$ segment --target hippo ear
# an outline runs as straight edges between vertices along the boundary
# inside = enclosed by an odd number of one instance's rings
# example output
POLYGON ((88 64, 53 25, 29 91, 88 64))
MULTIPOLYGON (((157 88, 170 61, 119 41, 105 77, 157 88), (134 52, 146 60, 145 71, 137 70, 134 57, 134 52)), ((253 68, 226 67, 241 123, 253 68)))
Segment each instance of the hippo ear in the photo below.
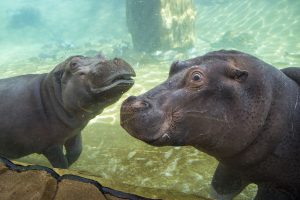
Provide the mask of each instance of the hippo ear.
POLYGON ((169 77, 180 71, 188 66, 186 61, 176 61, 172 63, 170 68, 169 77))
POLYGON ((61 82, 62 77, 65 71, 65 69, 66 61, 65 61, 61 63, 56 66, 52 72, 53 76, 53 77, 55 81, 56 82, 60 84, 61 82))
POLYGON ((228 73, 229 77, 240 82, 242 82, 246 80, 248 76, 248 71, 239 69, 234 67, 231 67, 228 71, 228 73))
POLYGON ((58 70, 60 71, 55 71, 54 74, 54 79, 56 83, 61 84, 61 80, 64 72, 64 70, 58 70))

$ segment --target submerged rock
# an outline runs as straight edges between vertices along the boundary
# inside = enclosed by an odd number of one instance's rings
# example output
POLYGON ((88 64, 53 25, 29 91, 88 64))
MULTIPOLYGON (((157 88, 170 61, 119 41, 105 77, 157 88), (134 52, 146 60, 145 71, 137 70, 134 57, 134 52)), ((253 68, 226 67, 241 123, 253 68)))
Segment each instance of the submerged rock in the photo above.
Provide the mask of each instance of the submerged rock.
POLYGON ((227 31, 221 36, 219 40, 213 43, 211 43, 211 47, 215 48, 217 49, 226 47, 243 50, 253 50, 256 48, 255 45, 255 41, 254 37, 250 34, 245 32, 244 33, 240 33, 233 31, 227 31))

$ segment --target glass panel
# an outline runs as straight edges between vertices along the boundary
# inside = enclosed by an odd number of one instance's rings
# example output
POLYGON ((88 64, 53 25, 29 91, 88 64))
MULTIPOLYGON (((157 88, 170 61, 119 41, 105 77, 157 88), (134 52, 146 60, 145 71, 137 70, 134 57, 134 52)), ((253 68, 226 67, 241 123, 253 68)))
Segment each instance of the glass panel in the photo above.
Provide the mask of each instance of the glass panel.
MULTIPOLYGON (((25 145, 34 140, 34 147, 41 147, 51 140, 48 135, 44 136, 32 137, 32 132, 45 133, 51 129, 58 139, 53 143, 62 144, 61 135, 65 133, 52 122, 46 121, 54 117, 57 110, 45 110, 45 102, 51 102, 50 96, 38 103, 35 98, 43 93, 49 86, 40 87, 41 82, 31 83, 29 78, 18 82, 7 78, 27 74, 39 74, 48 73, 70 56, 80 55, 93 57, 100 54, 105 55, 113 71, 110 75, 114 75, 124 69, 119 69, 112 59, 116 57, 122 58, 132 66, 136 74, 134 86, 127 92, 114 91, 121 98, 105 105, 102 113, 92 118, 82 132, 83 149, 79 159, 69 168, 119 183, 145 188, 153 188, 163 190, 173 190, 188 195, 198 195, 209 197, 211 180, 218 162, 212 157, 192 147, 154 147, 132 137, 120 126, 120 108, 123 101, 132 95, 136 96, 146 92, 164 81, 168 78, 171 63, 177 60, 184 60, 202 55, 208 52, 221 49, 234 49, 251 54, 278 68, 300 66, 300 0, 284 0, 280 1, 268 0, 229 1, 221 0, 169 1, 165 0, 136 4, 137 1, 107 0, 62 0, 2 0, 0 8, 0 78, 0 100, 3 107, 0 111, 3 130, 15 130, 19 133, 27 129, 24 135, 0 133, 1 144, 0 153, 22 162, 51 166, 49 162, 43 155, 26 153, 32 150, 25 145), (48 113, 45 118, 30 112, 48 113), (25 90, 23 85, 31 85, 32 91, 25 90), (19 116, 19 110, 24 110, 25 114, 19 116), (35 119, 23 120, 33 115, 35 119)), ((77 104, 86 97, 81 93, 77 93, 73 96, 66 91, 66 98, 61 97, 61 87, 56 94, 60 100, 70 102, 75 98, 77 104)), ((256 192, 256 186, 251 184, 237 199, 252 199, 256 192)), ((83 90, 77 84, 84 79, 79 78, 72 82, 65 78, 73 86, 83 90)), ((87 64, 81 62, 79 69, 83 72, 87 64)), ((95 112, 89 105, 85 108, 87 113, 95 112)), ((102 59, 97 56, 98 61, 86 61, 94 64, 102 59)), ((77 122, 67 121, 66 126, 77 122)), ((96 82, 105 79, 99 76, 96 82)), ((41 152, 46 149, 33 148, 41 152)), ((64 76, 58 74, 59 81, 64 76)), ((150 196, 146 191, 143 196, 150 196)), ((76 113, 70 112, 72 116, 76 113)))

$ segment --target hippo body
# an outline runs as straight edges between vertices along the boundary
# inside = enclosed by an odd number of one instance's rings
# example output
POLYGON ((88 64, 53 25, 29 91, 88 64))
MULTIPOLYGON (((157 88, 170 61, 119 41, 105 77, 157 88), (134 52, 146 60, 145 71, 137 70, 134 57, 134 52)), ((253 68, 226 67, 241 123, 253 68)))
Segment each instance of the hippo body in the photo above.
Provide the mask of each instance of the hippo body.
POLYGON ((136 97, 130 97, 124 101, 121 110, 121 125, 133 136, 149 144, 157 146, 182 146, 187 145, 192 146, 215 157, 219 163, 212 180, 213 196, 217 199, 232 199, 242 191, 248 184, 253 183, 259 185, 255 200, 285 200, 300 199, 300 103, 299 99, 300 89, 300 68, 287 68, 280 70, 251 55, 236 51, 228 51, 222 50, 184 61, 178 61, 173 63, 167 80, 144 94, 136 97))
POLYGON ((34 153, 44 154, 51 163, 53 167, 67 168, 77 160, 82 150, 81 131, 86 126, 90 119, 101 113, 105 107, 117 101, 121 96, 125 92, 133 85, 133 80, 129 77, 135 75, 133 69, 124 61, 120 59, 108 60, 100 56, 94 57, 72 56, 55 67, 50 73, 40 74, 31 74, 8 78, 0 80, 0 114, 1 118, 0 125, 0 155, 13 159, 19 158, 34 153), (66 156, 62 151, 65 146, 66 156))

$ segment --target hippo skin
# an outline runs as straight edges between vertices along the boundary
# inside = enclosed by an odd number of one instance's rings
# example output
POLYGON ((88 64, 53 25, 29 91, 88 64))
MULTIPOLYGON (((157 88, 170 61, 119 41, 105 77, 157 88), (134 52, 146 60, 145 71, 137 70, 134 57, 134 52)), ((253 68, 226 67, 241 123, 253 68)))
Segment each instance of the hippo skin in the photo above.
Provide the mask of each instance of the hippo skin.
POLYGON ((219 162, 212 180, 213 197, 217 199, 232 199, 237 195, 250 183, 258 184, 258 189, 255 200, 285 200, 300 199, 300 105, 299 98, 300 68, 287 68, 279 70, 257 58, 243 52, 220 50, 187 60, 174 62, 171 66, 168 79, 164 82, 142 95, 136 97, 132 96, 124 101, 121 110, 121 125, 134 137, 154 146, 192 146, 216 158, 219 162))
POLYGON ((104 108, 114 103, 121 97, 123 93, 130 89, 134 82, 131 78, 135 73, 131 66, 123 60, 118 58, 111 60, 107 60, 102 56, 86 57, 80 56, 72 56, 56 66, 50 73, 40 74, 31 74, 13 77, 0 80, 0 155, 13 159, 19 158, 34 153, 43 154, 49 161, 53 167, 67 168, 78 159, 82 150, 82 145, 81 132, 90 120, 102 112, 104 108), (62 150, 65 148, 66 153, 62 150))

